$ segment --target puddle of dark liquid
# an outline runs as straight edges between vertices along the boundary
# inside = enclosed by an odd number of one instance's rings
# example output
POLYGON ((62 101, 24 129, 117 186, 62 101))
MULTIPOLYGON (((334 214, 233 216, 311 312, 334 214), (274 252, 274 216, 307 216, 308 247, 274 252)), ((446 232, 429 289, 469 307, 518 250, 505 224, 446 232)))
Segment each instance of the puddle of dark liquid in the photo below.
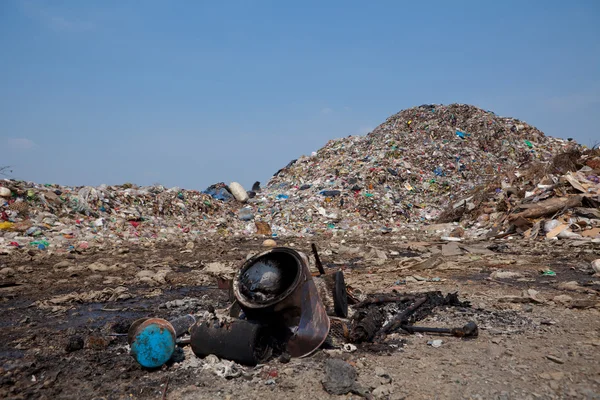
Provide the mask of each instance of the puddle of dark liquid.
POLYGON ((8 349, 6 350, 0 350, 0 369, 5 371, 9 371, 13 369, 18 366, 20 362, 15 361, 23 358, 25 354, 24 351, 15 349, 8 349))
POLYGON ((176 288, 164 291, 162 295, 148 298, 138 297, 121 301, 100 303, 88 303, 79 305, 68 312, 66 316, 61 317, 56 323, 56 328, 60 329, 85 327, 93 329, 104 327, 108 322, 125 321, 133 321, 139 318, 150 316, 160 316, 159 306, 165 302, 186 297, 198 297, 214 290, 215 300, 216 305, 220 292, 216 287, 198 286, 185 286, 187 287, 176 288))

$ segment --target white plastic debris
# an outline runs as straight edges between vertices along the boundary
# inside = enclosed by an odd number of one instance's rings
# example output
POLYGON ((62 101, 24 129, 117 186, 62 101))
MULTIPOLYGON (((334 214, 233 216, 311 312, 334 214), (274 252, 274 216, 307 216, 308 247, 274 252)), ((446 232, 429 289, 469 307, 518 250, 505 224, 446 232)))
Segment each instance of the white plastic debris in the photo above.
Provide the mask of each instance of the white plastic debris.
POLYGON ((243 203, 247 202, 249 198, 249 197, 246 191, 241 184, 240 184, 236 182, 231 182, 229 186, 229 188, 235 199, 243 203))

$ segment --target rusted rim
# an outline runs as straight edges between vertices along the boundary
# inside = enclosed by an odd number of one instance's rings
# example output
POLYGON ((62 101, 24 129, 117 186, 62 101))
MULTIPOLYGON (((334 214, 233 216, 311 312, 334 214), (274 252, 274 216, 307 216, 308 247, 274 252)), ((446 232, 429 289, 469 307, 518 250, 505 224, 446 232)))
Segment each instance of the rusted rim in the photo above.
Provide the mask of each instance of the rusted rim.
POLYGON ((300 283, 302 275, 304 263, 305 263, 300 253, 292 249, 284 247, 277 247, 256 255, 246 261, 238 271, 233 282, 233 287, 234 295, 240 304, 247 308, 256 309, 267 308, 282 301, 290 295, 297 288, 300 283), (275 253, 282 253, 290 255, 295 259, 297 268, 295 277, 293 281, 286 290, 268 302, 262 303, 257 303, 248 299, 241 291, 240 287, 241 283, 241 276, 254 264, 262 258, 267 257, 275 253))

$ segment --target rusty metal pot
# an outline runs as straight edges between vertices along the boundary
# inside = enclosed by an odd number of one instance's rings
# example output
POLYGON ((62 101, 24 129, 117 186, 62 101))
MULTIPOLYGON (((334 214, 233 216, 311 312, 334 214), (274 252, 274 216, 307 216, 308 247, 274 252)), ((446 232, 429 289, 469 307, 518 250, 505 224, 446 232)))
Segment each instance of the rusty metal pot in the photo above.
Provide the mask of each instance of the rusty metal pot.
POLYGON ((279 319, 291 330, 292 335, 287 344, 287 351, 293 357, 300 357, 308 355, 318 348, 326 340, 330 327, 330 321, 308 267, 309 263, 306 255, 289 248, 281 247, 276 247, 252 257, 244 263, 234 279, 233 286, 234 295, 249 320, 264 321, 264 323, 272 323, 274 319, 279 319), (267 265, 267 272, 263 275, 270 274, 274 276, 273 282, 269 282, 268 290, 264 293, 258 293, 257 285, 249 285, 247 275, 256 273, 257 266, 267 265))

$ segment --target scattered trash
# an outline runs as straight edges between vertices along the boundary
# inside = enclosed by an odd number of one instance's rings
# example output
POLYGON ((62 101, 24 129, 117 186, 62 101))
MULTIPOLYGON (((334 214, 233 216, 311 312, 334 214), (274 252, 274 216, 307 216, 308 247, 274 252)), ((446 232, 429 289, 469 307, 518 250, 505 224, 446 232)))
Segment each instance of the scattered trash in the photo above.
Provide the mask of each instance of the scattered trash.
POLYGON ((220 360, 217 356, 213 355, 209 355, 204 359, 204 363, 201 369, 211 371, 217 376, 222 378, 231 379, 239 377, 242 375, 243 371, 235 362, 228 360, 220 360))
MULTIPOLYGON (((0 251, 9 257, 22 254, 30 260, 12 268, 0 267, 2 277, 27 276, 31 263, 66 252, 67 262, 52 261, 49 268, 67 278, 81 279, 79 271, 86 270, 85 280, 113 285, 102 290, 78 289, 32 304, 45 310, 64 311, 81 303, 118 302, 135 296, 109 273, 121 267, 98 258, 95 248, 128 250, 130 244, 152 247, 156 242, 173 240, 175 253, 196 253, 208 239, 216 246, 214 258, 197 261, 198 271, 215 278, 220 289, 228 290, 232 303, 223 316, 212 307, 194 323, 192 315, 171 321, 149 317, 134 322, 128 335, 132 355, 144 368, 157 368, 168 362, 178 344, 196 355, 202 368, 224 378, 247 377, 242 365, 256 366, 274 359, 286 364, 293 357, 309 356, 322 347, 330 354, 354 361, 366 351, 393 351, 402 345, 401 335, 437 334, 466 338, 478 337, 479 327, 473 321, 456 328, 418 326, 439 307, 459 307, 459 317, 470 305, 453 293, 444 296, 441 292, 399 293, 393 282, 412 289, 432 288, 428 283, 446 281, 445 272, 471 263, 490 286, 512 288, 539 286, 535 269, 501 270, 516 261, 510 239, 549 241, 535 245, 575 247, 590 244, 571 270, 600 274, 600 259, 587 264, 600 237, 600 158, 598 152, 561 139, 547 137, 530 125, 466 105, 416 107, 396 114, 365 137, 352 137, 331 141, 320 150, 293 161, 276 173, 263 189, 257 181, 248 192, 238 182, 213 184, 203 192, 158 186, 139 187, 131 184, 70 187, 9 180, 0 180, 0 251), (252 239, 269 249, 255 256, 252 250, 240 268, 217 258, 223 251, 220 239, 252 239), (310 270, 307 254, 294 250, 302 238, 314 237, 321 241, 329 237, 343 238, 342 245, 326 247, 321 255, 334 257, 325 264, 313 245, 314 270, 310 270), (395 292, 368 294, 353 286, 364 276, 376 280, 379 267, 385 272, 385 288, 395 292), (373 234, 394 240, 394 250, 374 248, 373 234), (423 228, 430 241, 418 244, 410 231, 423 228), (95 256, 91 265, 80 261, 85 253, 95 256), (503 259, 487 264, 494 255, 503 259), (296 243, 278 248, 278 243, 296 243)), ((368 395, 356 382, 357 373, 352 364, 332 358, 326 361, 323 387, 330 393, 368 395)), ((131 278, 154 287, 156 296, 164 287, 176 287, 182 281, 166 279, 173 265, 161 267, 147 266, 132 271, 131 278)), ((593 294, 598 280, 576 278, 557 264, 549 264, 560 273, 559 279, 541 279, 554 289, 593 294), (566 275, 572 282, 561 281, 566 275)), ((533 311, 547 300, 537 291, 529 288, 518 295, 498 299, 506 309, 533 311)), ((596 299, 552 294, 552 303, 574 309, 598 308, 596 299)), ((68 352, 107 347, 106 334, 95 342, 73 334, 64 348, 68 352)), ((278 375, 266 367, 260 384, 279 385, 278 375)), ((2 282, 3 289, 28 283, 15 278, 2 282)), ((177 300, 166 302, 166 310, 182 309, 177 300)), ((544 269, 541 276, 556 277, 556 271, 544 269)), ((232 253, 245 255, 249 251, 238 246, 232 253)), ((442 339, 426 342, 440 348, 442 339)), ((546 356, 554 362, 564 363, 560 357, 546 356)), ((491 328, 477 317, 482 329, 491 328)), ((48 378, 35 372, 39 382, 48 378)))
MULTIPOLYGON (((331 141, 313 155, 302 156, 277 172, 263 189, 257 183, 249 193, 237 182, 213 184, 202 192, 158 185, 141 187, 132 184, 71 187, 1 179, 0 231, 13 242, 31 227, 39 239, 46 240, 45 249, 69 251, 71 246, 82 249, 96 246, 126 242, 137 243, 211 235, 216 237, 270 235, 278 237, 315 235, 330 232, 386 234, 423 223, 461 222, 461 235, 450 231, 441 235, 443 242, 463 242, 469 238, 519 236, 529 239, 593 241, 600 238, 600 202, 600 156, 596 150, 585 148, 572 141, 549 137, 526 123, 467 105, 453 104, 410 108, 392 116, 366 136, 353 136, 331 141), (544 230, 544 222, 549 219, 558 221, 553 230, 544 230)), ((6 243, 0 243, 3 251, 15 250, 6 243)))
POLYGON ((242 185, 236 182, 231 182, 229 186, 230 191, 237 201, 244 203, 248 201, 249 197, 246 191, 242 186, 242 185))
POLYGON ((344 352, 351 353, 355 352, 357 349, 358 348, 354 345, 349 343, 345 343, 342 348, 344 352))
POLYGON ((427 344, 435 348, 438 348, 442 346, 443 342, 442 340, 438 339, 434 340, 431 340, 427 342, 427 344))

